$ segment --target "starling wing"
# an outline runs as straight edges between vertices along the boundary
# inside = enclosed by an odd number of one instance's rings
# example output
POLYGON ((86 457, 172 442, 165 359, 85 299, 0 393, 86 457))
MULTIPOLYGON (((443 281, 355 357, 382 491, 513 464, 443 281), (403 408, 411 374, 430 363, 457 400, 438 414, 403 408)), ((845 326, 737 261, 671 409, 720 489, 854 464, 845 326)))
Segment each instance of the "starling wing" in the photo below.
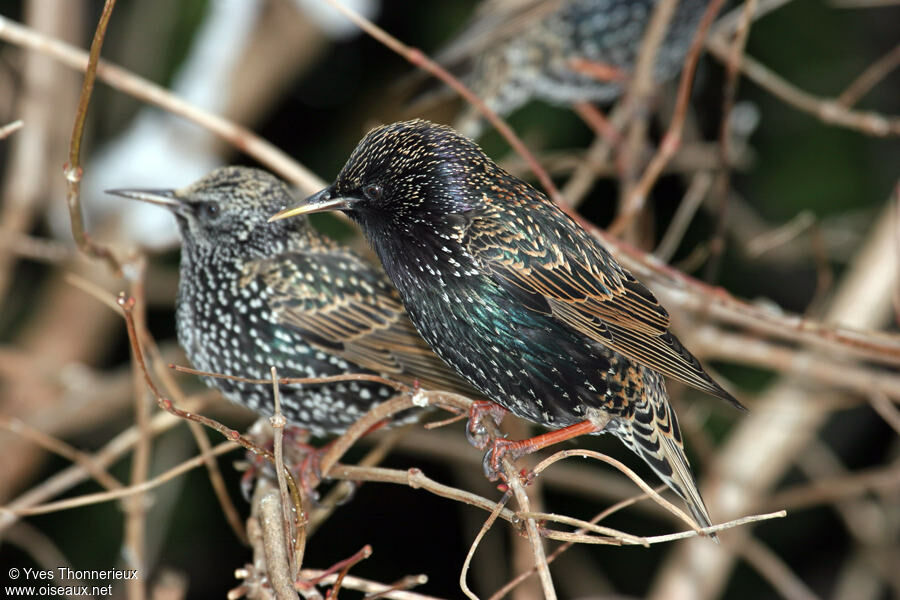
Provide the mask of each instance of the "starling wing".
POLYGON ((566 215, 524 183, 514 183, 515 198, 505 200, 503 207, 493 202, 487 211, 468 217, 463 240, 468 250, 497 283, 530 308, 546 312, 593 340, 644 366, 723 399, 744 410, 742 405, 707 374, 699 362, 669 330, 670 317, 651 292, 615 261, 611 254, 566 215))
POLYGON ((263 289, 268 289, 267 303, 279 322, 298 331, 312 345, 366 369, 389 376, 408 384, 417 382, 426 388, 452 390, 468 395, 478 395, 440 360, 420 336, 408 318, 398 295, 385 276, 357 256, 335 248, 323 248, 318 251, 288 253, 257 261, 247 276, 261 279, 263 289))

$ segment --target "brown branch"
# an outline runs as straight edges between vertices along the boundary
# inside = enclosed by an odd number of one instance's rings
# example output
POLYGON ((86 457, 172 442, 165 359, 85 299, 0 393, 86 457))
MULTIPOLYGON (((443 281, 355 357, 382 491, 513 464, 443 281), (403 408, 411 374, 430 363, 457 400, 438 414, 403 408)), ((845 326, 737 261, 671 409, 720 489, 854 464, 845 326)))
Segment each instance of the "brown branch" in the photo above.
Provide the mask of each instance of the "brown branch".
POLYGON ((680 77, 675 110, 668 129, 664 135, 657 151, 638 182, 627 198, 620 214, 608 229, 615 236, 625 228, 643 207, 651 189, 666 165, 679 147, 695 72, 703 47, 703 41, 714 19, 725 0, 710 0, 691 45, 680 77))
MULTIPOLYGON (((0 532, 17 520, 17 515, 20 510, 32 507, 79 484, 88 478, 90 471, 85 466, 76 463, 54 475, 21 495, 6 505, 5 510, 0 510, 0 532)), ((137 441, 138 435, 136 427, 131 427, 118 435, 109 442, 99 451, 93 455, 92 459, 97 468, 106 468, 132 448, 137 441)), ((151 421, 151 430, 154 435, 167 431, 183 420, 168 413, 158 413, 151 421)), ((190 410, 199 410, 209 398, 208 393, 189 400, 184 405, 190 410)))
MULTIPOLYGON (((491 596, 488 600, 499 600, 504 597, 514 588, 526 579, 536 573, 536 567, 532 566, 529 570, 521 573, 506 584, 491 596)), ((648 494, 642 494, 626 499, 608 508, 592 518, 589 523, 593 524, 598 522, 608 516, 619 510, 649 497, 648 494)), ((547 561, 550 564, 575 544, 577 540, 570 540, 565 542, 558 547, 548 556, 547 561)), ((667 488, 664 484, 656 488, 655 491, 659 492, 667 488)), ((579 529, 574 533, 579 534, 584 533, 584 530, 579 529)))
POLYGON ((24 126, 24 122, 20 119, 11 122, 1 127, 0 128, 0 140, 6 139, 8 137, 19 130, 24 126))
POLYGON ((821 356, 804 348, 794 348, 770 342, 754 336, 728 332, 710 325, 693 328, 691 335, 691 348, 703 357, 770 369, 777 372, 814 380, 819 383, 861 394, 883 393, 900 402, 900 375, 894 372, 863 365, 849 364, 846 359, 836 360, 821 356))
MULTIPOLYGON (((281 412, 279 386, 276 366, 272 366, 271 371, 274 405, 274 414, 268 419, 273 431, 274 463, 280 496, 279 505, 281 509, 283 522, 281 526, 284 547, 288 549, 287 560, 289 564, 289 581, 295 581, 301 567, 305 549, 306 539, 305 514, 302 509, 302 504, 299 508, 291 505, 291 500, 285 475, 287 469, 284 462, 283 449, 283 434, 287 421, 281 412), (292 519, 290 514, 292 508, 297 509, 297 519, 292 519), (292 524, 296 524, 296 531, 292 531, 292 524), (294 545, 289 542, 295 540, 294 545)), ((300 497, 301 502, 306 501, 301 492, 300 497)), ((266 528, 262 527, 265 535, 266 528)))
POLYGON ((884 392, 879 389, 871 390, 869 397, 869 403, 873 408, 882 418, 889 425, 900 435, 900 411, 895 404, 894 405, 884 392))
POLYGON ((900 66, 900 43, 890 51, 881 57, 864 70, 836 99, 836 103, 846 108, 852 107, 876 85, 892 71, 900 66))
MULTIPOLYGON (((460 502, 490 512, 496 509, 497 503, 476 494, 457 488, 441 484, 428 477, 419 468, 411 468, 407 470, 402 470, 379 467, 362 467, 338 463, 333 466, 329 475, 331 479, 341 480, 389 483, 407 486, 413 489, 422 489, 437 496, 460 502)), ((516 521, 515 513, 509 509, 504 509, 500 514, 501 518, 512 523, 516 521)))
POLYGON ((752 536, 744 540, 738 548, 739 552, 747 562, 751 566, 768 581, 772 584, 782 597, 788 600, 818 600, 818 596, 772 551, 752 536))
MULTIPOLYGON (((199 423, 217 431, 229 440, 237 443, 258 456, 262 456, 274 464, 275 460, 273 453, 260 447, 238 432, 210 418, 179 409, 167 398, 160 393, 149 373, 146 366, 133 315, 134 299, 121 294, 117 301, 124 315, 133 358, 137 363, 147 385, 159 405, 163 410, 181 418, 199 423)), ((290 471, 285 467, 284 471, 290 488, 292 501, 295 508, 294 519, 299 519, 303 516, 301 497, 290 471)))
POLYGON ((883 494, 896 493, 900 488, 900 462, 895 461, 888 466, 863 470, 847 475, 842 475, 795 486, 775 493, 762 501, 760 506, 765 507, 783 506, 787 508, 801 508, 833 503, 842 499, 874 492, 883 494))
MULTIPOLYGON (((636 210, 630 204, 641 166, 639 160, 646 146, 650 115, 647 107, 655 89, 655 68, 657 54, 668 30, 677 5, 677 0, 663 0, 656 2, 640 44, 633 75, 624 99, 624 111, 634 116, 630 121, 624 143, 621 147, 618 157, 618 163, 623 167, 620 187, 619 214, 636 210)), ((637 241, 630 221, 626 224, 613 222, 613 234, 633 242, 637 241)))
MULTIPOLYGON (((142 385, 140 369, 137 361, 131 360, 132 390, 135 424, 139 435, 132 454, 130 469, 130 486, 136 486, 146 481, 149 472, 151 455, 151 439, 149 432, 150 405, 146 396, 146 391, 142 385)), ((147 501, 143 494, 136 494, 123 503, 125 517, 124 532, 124 546, 127 566, 140 569, 145 563, 147 501)), ((146 315, 143 290, 143 280, 145 268, 145 259, 140 255, 128 265, 131 272, 131 296, 135 301, 131 312, 136 330, 146 331, 146 315)), ((138 580, 130 580, 125 584, 130 598, 144 598, 146 582, 138 580)))
MULTIPOLYGON (((206 455, 197 455, 153 478, 147 480, 137 485, 129 486, 110 491, 87 494, 55 502, 51 502, 27 507, 15 508, 10 505, 0 508, 0 515, 8 516, 22 516, 44 514, 121 499, 144 493, 166 483, 172 479, 204 464, 206 455)), ((213 448, 209 455, 216 456, 235 450, 238 446, 226 440, 213 448)))
POLYGON ((291 522, 283 517, 288 507, 282 506, 281 495, 277 490, 271 490, 262 496, 258 504, 259 510, 258 518, 261 528, 265 558, 266 571, 272 586, 275 596, 279 600, 295 600, 297 596, 293 584, 294 579, 292 562, 290 555, 289 531, 284 527, 291 522))
POLYGON ((110 249, 94 242, 85 229, 80 202, 80 183, 83 172, 80 162, 80 151, 87 111, 94 85, 99 58, 107 26, 116 0, 106 0, 94 36, 85 72, 85 77, 73 127, 68 160, 63 169, 67 185, 67 200, 73 237, 79 249, 87 256, 104 260, 115 274, 122 274, 122 266, 110 249))
POLYGON ((91 455, 85 453, 57 438, 46 434, 13 417, 0 415, 0 427, 12 433, 35 443, 43 448, 68 460, 80 467, 106 489, 121 489, 124 485, 97 463, 91 455))
POLYGON ((493 525, 502 510, 511 496, 511 490, 507 490, 504 494, 475 537, 467 553, 458 579, 460 588, 466 596, 472 600, 479 600, 478 596, 469 588, 466 580, 470 565, 476 550, 480 542, 493 525))
MULTIPOLYGON (((342 586, 346 588, 360 591, 394 600, 442 600, 436 597, 394 588, 394 585, 385 584, 347 574, 342 578, 342 586)), ((303 578, 309 580, 315 580, 324 585, 332 584, 339 578, 337 574, 315 569, 303 569, 299 575, 303 578)), ((427 583, 427 577, 423 575, 416 575, 404 578, 410 587, 427 583)))
POLYGON ((727 166, 731 150, 731 129, 730 124, 732 111, 736 100, 739 81, 739 61, 744 52, 752 23, 752 18, 758 4, 757 0, 746 0, 743 8, 726 63, 726 78, 722 103, 722 116, 720 121, 719 138, 721 161, 725 166, 717 175, 715 189, 715 197, 718 203, 715 229, 709 245, 710 253, 705 272, 704 279, 710 283, 716 280, 724 251, 730 183, 730 170, 727 166))
MULTIPOLYGON (((219 116, 198 108, 174 95, 166 89, 113 64, 101 60, 96 69, 97 78, 116 89, 182 117, 203 127, 295 184, 309 194, 326 186, 326 182, 311 172, 274 146, 245 128, 219 116)), ((49 56, 74 69, 85 71, 88 64, 88 55, 81 50, 16 23, 0 15, 0 38, 9 42, 49 56)))
POLYGON ((510 145, 528 164, 546 192, 555 202, 560 203, 562 197, 550 178, 525 145, 511 127, 460 81, 418 49, 408 46, 338 0, 325 0, 332 6, 369 35, 414 65, 425 70, 445 83, 468 102, 492 124, 510 145))
MULTIPOLYGON (((828 124, 841 126, 870 135, 881 137, 900 135, 900 118, 893 116, 887 117, 875 112, 850 110, 835 100, 817 97, 798 88, 746 54, 741 57, 739 66, 743 74, 769 92, 789 105, 809 114, 828 124)), ((707 42, 707 47, 712 55, 723 61, 728 61, 728 42, 719 34, 710 36, 707 42)))

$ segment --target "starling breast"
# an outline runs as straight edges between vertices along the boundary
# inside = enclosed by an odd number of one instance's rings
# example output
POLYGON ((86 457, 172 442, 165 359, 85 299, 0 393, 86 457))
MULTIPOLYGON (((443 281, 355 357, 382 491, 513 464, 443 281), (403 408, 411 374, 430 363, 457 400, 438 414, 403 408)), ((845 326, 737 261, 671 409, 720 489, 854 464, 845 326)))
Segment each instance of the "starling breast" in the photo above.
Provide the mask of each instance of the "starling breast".
MULTIPOLYGON (((268 379, 273 365, 281 377, 315 378, 351 373, 377 374, 430 388, 455 389, 471 394, 470 389, 432 353, 409 321, 397 294, 382 270, 315 231, 305 218, 273 225, 265 219, 292 200, 287 185, 266 172, 242 167, 224 167, 182 190, 116 190, 112 193, 161 205, 174 213, 183 239, 176 313, 178 339, 193 366, 199 370, 254 379, 268 379)), ((324 385, 282 385, 280 389, 282 412, 289 421, 318 435, 342 432, 371 407, 396 393, 391 387, 363 380, 324 385)), ((219 388, 228 399, 267 416, 274 410, 271 385, 260 385, 219 378, 204 378, 208 386, 219 388)))
POLYGON ((606 249, 537 190, 498 167, 474 143, 446 127, 419 120, 383 126, 369 133, 359 144, 331 187, 275 218, 323 210, 342 210, 358 222, 398 290, 414 324, 436 353, 491 400, 520 416, 553 429, 591 422, 595 432, 612 431, 685 500, 702 526, 710 523, 685 456, 676 417, 670 406, 662 375, 668 376, 741 406, 709 376, 698 361, 669 330, 669 316, 650 291, 616 261, 606 249))

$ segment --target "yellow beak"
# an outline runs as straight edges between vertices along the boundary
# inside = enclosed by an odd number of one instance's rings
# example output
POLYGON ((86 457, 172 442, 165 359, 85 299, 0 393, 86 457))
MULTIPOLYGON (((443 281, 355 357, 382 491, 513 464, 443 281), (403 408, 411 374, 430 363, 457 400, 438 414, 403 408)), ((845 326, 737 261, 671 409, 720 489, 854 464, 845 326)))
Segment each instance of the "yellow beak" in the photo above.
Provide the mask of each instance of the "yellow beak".
POLYGON ((268 219, 270 223, 275 221, 300 215, 337 210, 348 210, 352 205, 354 198, 337 197, 333 198, 331 196, 332 191, 330 187, 324 189, 294 206, 280 211, 268 219))

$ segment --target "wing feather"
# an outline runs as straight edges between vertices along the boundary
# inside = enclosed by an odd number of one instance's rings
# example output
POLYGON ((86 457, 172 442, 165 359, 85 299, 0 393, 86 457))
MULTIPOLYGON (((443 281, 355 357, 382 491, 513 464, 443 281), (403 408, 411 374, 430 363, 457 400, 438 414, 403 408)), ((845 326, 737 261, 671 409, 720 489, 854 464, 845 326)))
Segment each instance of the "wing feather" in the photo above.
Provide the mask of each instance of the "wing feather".
POLYGON ((435 355, 410 322, 398 294, 381 271, 343 249, 324 248, 317 251, 287 253, 255 262, 246 279, 255 278, 267 293, 269 307, 279 322, 296 330, 312 345, 361 367, 410 384, 417 380, 425 388, 448 389, 471 395, 477 394, 443 362, 435 355))
POLYGON ((522 187, 515 203, 515 222, 504 216, 513 211, 494 209, 470 218, 462 240, 470 253, 498 284, 508 290, 515 289, 517 297, 530 307, 546 306, 554 317, 593 340, 644 366, 726 400, 740 408, 740 403, 709 376, 698 361, 669 330, 670 316, 649 290, 620 265, 604 247, 530 188, 522 187))

